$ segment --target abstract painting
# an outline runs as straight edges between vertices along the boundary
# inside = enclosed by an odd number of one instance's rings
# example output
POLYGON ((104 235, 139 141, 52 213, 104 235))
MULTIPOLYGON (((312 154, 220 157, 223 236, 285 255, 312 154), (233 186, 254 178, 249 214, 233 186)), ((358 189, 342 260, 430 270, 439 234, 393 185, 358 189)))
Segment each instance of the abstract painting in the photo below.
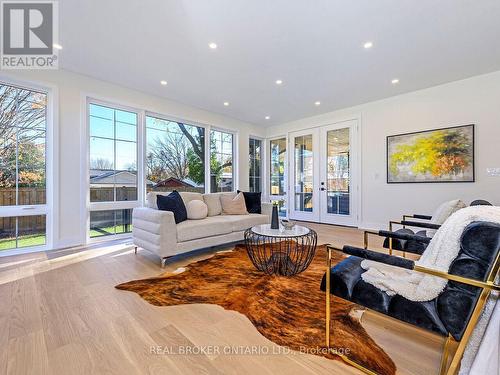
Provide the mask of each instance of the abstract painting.
POLYGON ((475 178, 474 171, 474 125, 466 125, 419 132, 388 136, 387 141, 387 183, 461 182, 474 182, 475 178))

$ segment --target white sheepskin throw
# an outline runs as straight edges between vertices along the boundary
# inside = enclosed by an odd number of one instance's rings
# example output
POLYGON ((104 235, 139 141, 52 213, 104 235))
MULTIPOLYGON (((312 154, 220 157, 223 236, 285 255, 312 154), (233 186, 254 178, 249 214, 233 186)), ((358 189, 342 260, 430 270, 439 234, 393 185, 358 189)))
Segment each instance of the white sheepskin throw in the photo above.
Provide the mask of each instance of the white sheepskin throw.
MULTIPOLYGON (((429 268, 447 272, 453 260, 457 257, 460 250, 460 238, 466 226, 475 221, 483 221, 500 223, 500 207, 490 206, 474 206, 461 209, 450 216, 435 234, 422 256, 415 264, 429 268)), ((418 272, 403 269, 368 260, 364 260, 361 264, 362 268, 366 270, 362 275, 363 280, 392 296, 397 294, 413 301, 430 301, 437 297, 444 289, 447 283, 446 279, 433 276, 418 272)))

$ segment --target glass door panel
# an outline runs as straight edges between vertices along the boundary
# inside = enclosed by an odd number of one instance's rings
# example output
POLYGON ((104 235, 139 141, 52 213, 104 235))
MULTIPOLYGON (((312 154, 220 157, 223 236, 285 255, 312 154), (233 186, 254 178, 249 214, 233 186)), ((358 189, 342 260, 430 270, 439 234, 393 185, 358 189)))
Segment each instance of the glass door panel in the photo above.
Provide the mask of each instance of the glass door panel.
POLYGON ((295 155, 295 192, 294 196, 295 202, 294 206, 296 211, 311 212, 313 211, 313 147, 312 134, 295 137, 294 153, 295 155))
POLYGON ((329 214, 350 215, 350 206, 349 202, 350 194, 349 184, 350 180, 349 161, 350 142, 349 137, 349 128, 331 130, 327 132, 327 150, 326 177, 327 211, 329 214))
POLYGON ((357 225, 358 216, 357 213, 357 188, 356 173, 353 172, 353 168, 357 168, 357 145, 356 140, 357 124, 357 120, 354 120, 326 126, 320 128, 320 187, 320 222, 334 224, 354 226, 357 225))
POLYGON ((319 130, 315 129, 311 131, 293 133, 290 139, 290 149, 293 156, 290 180, 290 185, 293 190, 290 199, 290 218, 300 220, 317 221, 319 216, 319 205, 317 190, 318 183, 317 178, 318 155, 316 150, 318 131, 319 130))

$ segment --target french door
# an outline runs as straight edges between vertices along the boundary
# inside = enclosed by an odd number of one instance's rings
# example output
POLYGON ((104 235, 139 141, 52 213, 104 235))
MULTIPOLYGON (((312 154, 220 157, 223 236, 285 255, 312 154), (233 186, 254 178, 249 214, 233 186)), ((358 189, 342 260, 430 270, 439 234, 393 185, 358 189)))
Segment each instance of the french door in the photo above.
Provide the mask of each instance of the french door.
POLYGON ((289 217, 292 219, 342 225, 356 226, 358 219, 358 190, 357 171, 358 165, 357 120, 353 120, 292 133, 289 137, 290 163, 290 208, 289 217))

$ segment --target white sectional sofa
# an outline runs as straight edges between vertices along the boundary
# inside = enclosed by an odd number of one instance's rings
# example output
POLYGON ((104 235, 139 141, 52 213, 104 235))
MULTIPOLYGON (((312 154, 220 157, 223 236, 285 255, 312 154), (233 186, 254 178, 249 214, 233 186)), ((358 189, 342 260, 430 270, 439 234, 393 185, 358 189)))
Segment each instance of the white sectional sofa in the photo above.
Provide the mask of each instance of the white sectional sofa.
POLYGON ((157 210, 156 198, 158 194, 168 195, 168 192, 150 192, 147 196, 147 206, 133 209, 133 240, 137 252, 137 247, 147 250, 156 254, 161 258, 163 267, 167 258, 182 253, 194 250, 243 240, 245 230, 255 225, 269 223, 273 204, 262 202, 262 214, 234 215, 223 215, 220 200, 220 194, 229 194, 235 196, 236 192, 203 194, 190 192, 179 192, 186 206, 190 200, 202 200, 208 205, 208 215, 205 219, 193 220, 186 220, 176 225, 173 212, 157 210))

